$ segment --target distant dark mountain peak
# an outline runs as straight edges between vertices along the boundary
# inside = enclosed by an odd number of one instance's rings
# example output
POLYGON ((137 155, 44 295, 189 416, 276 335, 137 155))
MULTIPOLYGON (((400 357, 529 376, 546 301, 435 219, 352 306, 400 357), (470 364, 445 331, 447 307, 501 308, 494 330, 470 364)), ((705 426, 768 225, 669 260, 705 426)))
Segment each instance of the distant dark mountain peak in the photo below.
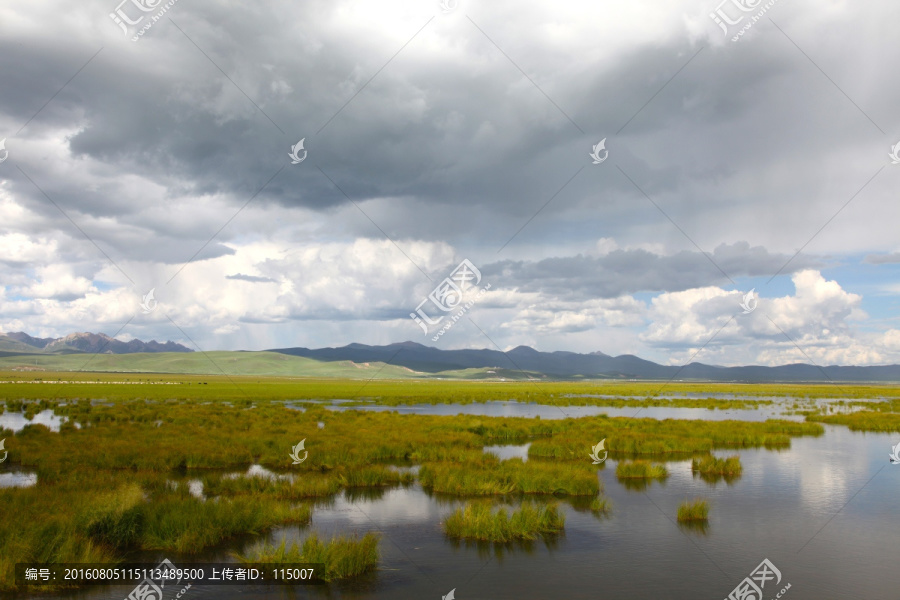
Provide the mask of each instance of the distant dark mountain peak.
POLYGON ((397 347, 401 347, 405 349, 424 349, 429 347, 422 344, 415 342, 407 340, 407 341, 391 344, 391 346, 397 347))

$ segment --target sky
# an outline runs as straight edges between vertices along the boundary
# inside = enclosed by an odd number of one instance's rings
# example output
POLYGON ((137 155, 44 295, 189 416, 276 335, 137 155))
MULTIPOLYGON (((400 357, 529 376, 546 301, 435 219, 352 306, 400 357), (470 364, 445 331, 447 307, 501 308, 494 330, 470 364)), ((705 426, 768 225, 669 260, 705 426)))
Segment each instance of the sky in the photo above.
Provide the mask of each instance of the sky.
POLYGON ((900 363, 900 238, 897 233, 900 154, 899 3, 876 0, 861 7, 848 1, 728 0, 532 3, 501 0, 236 2, 213 0, 37 0, 0 5, 0 330, 53 338, 79 331, 102 332, 120 339, 173 340, 197 350, 253 350, 412 341, 442 348, 536 349, 635 355, 662 363, 867 365, 900 363))

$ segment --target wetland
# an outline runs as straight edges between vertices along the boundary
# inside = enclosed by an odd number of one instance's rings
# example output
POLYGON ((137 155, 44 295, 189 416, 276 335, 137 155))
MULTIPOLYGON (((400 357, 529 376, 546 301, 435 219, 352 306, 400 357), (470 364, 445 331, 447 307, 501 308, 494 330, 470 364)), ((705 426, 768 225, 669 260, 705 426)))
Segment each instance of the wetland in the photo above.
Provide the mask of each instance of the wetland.
POLYGON ((195 562, 321 562, 325 585, 291 587, 191 587, 197 597, 327 598, 438 597, 455 588, 457 597, 590 597, 671 598, 724 597, 765 557, 777 565, 798 597, 890 597, 900 584, 890 559, 900 535, 895 503, 900 491, 900 471, 887 458, 897 439, 897 390, 889 386, 772 386, 728 391, 724 384, 668 384, 664 395, 649 396, 648 384, 388 382, 216 378, 196 376, 146 376, 147 383, 167 381, 172 385, 107 385, 125 376, 69 374, 39 385, 12 381, 0 387, 3 403, 0 425, 8 457, 0 466, 0 589, 6 597, 123 598, 128 585, 52 590, 14 585, 14 564, 157 562, 165 558, 182 567, 195 562), (591 449, 603 439, 608 456, 592 465, 591 449), (290 452, 302 439, 307 457, 295 465, 290 452))

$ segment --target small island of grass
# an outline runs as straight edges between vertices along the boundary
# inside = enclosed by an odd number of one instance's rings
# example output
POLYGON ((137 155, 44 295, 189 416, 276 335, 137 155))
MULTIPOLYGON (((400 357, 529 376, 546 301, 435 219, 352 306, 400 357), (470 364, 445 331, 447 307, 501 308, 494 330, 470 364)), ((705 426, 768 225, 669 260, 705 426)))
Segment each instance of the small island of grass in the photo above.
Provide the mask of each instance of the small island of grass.
POLYGON ((355 536, 336 536, 326 542, 321 540, 316 533, 312 533, 305 539, 300 547, 294 543, 287 547, 284 539, 278 547, 269 544, 265 544, 255 547, 246 555, 239 555, 238 559, 244 563, 259 564, 263 563, 286 564, 294 564, 305 563, 321 565, 314 573, 315 580, 329 581, 357 576, 376 568, 379 560, 378 543, 378 535, 370 532, 361 537, 355 536))
POLYGON ((559 510, 557 504, 550 504, 538 506, 528 503, 523 504, 510 514, 503 508, 494 513, 489 505, 482 503, 471 503, 453 512, 445 521, 443 527, 446 534, 451 537, 497 542, 507 542, 517 540, 532 540, 541 535, 547 535, 559 533, 564 529, 565 517, 559 510))
POLYGON ((738 456, 734 456, 722 459, 710 455, 698 459, 696 458, 692 460, 692 471, 708 475, 737 476, 742 474, 742 466, 738 456))
POLYGON ((616 476, 620 479, 664 479, 668 477, 668 471, 664 465, 657 464, 653 464, 648 461, 638 460, 630 462, 620 461, 616 468, 616 476))
POLYGON ((698 499, 693 501, 684 501, 679 505, 677 515, 677 521, 681 523, 686 523, 702 521, 707 521, 709 513, 709 504, 707 500, 698 499))

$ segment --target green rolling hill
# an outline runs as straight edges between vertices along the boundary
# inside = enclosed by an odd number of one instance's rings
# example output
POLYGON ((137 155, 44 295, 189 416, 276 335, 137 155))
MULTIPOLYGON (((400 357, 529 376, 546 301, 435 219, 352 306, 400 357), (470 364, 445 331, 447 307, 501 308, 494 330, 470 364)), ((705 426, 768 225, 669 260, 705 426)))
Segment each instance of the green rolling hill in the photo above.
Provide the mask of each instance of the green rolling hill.
MULTIPOLYGON (((187 353, 174 352, 118 354, 12 354, 0 351, 0 370, 143 373, 275 376, 364 379, 388 379, 433 378, 435 374, 417 372, 403 366, 386 365, 382 362, 359 363, 348 360, 326 361, 287 355, 275 352, 212 351, 187 353)), ((523 373, 498 369, 472 368, 472 369, 442 371, 438 376, 450 379, 524 379, 523 373)))

